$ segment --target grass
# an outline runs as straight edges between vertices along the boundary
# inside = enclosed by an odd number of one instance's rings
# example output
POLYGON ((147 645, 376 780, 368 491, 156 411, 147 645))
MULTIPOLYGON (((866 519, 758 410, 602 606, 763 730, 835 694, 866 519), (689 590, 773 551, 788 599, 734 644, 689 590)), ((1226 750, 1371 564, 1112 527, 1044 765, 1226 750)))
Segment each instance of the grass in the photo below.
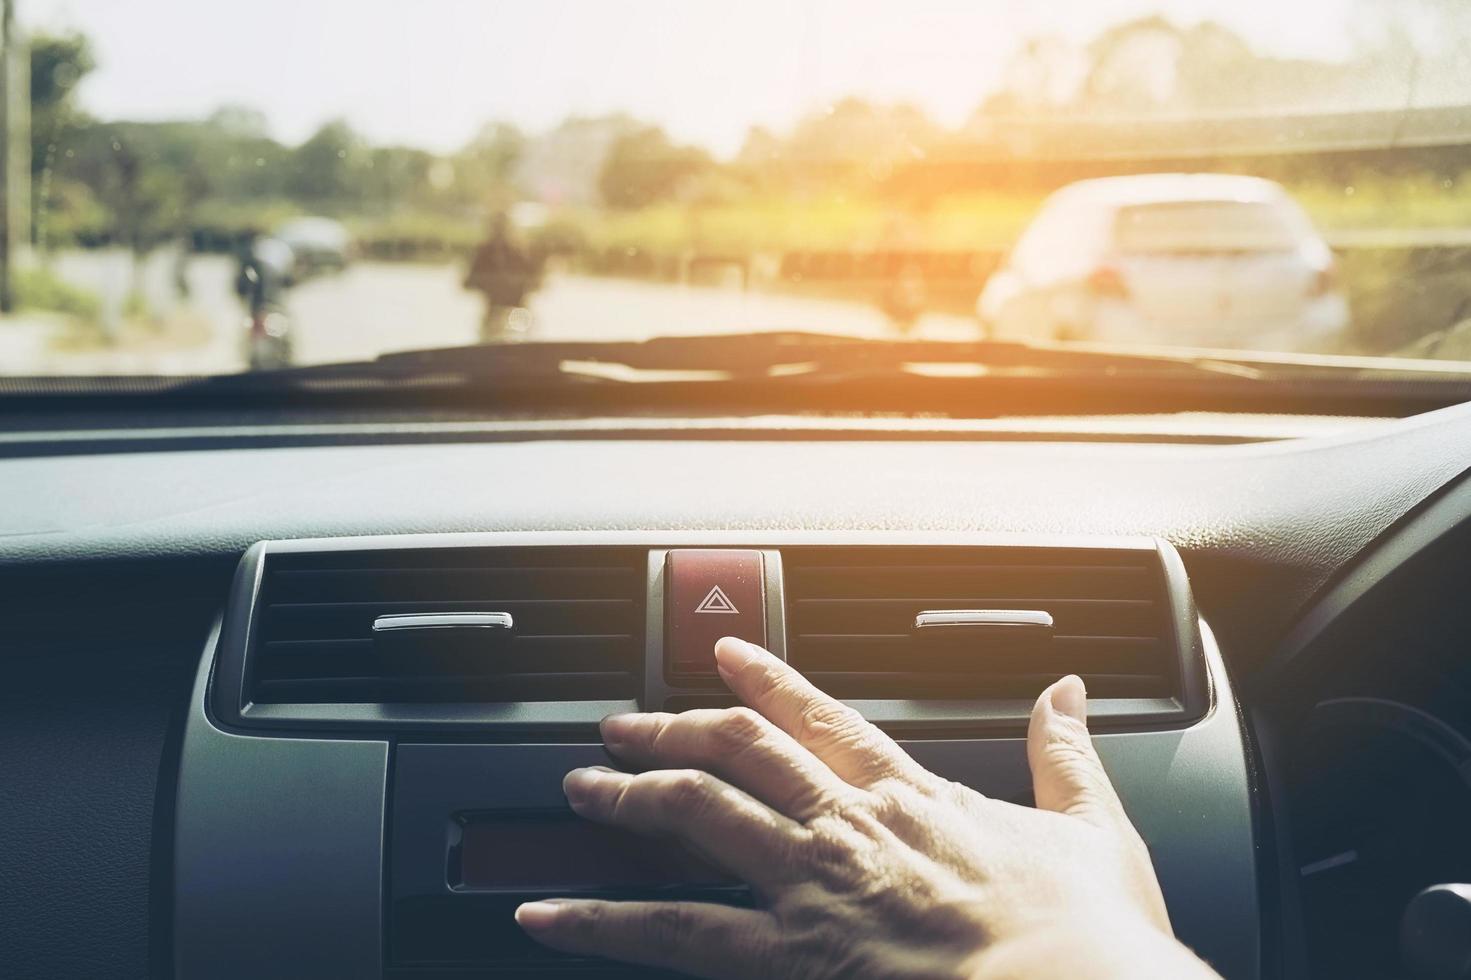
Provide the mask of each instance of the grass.
MULTIPOLYGON (((587 209, 562 212, 559 219, 577 227, 585 241, 598 251, 625 249, 668 254, 690 249, 698 252, 742 254, 810 250, 859 250, 902 248, 950 251, 994 251, 1009 248, 1037 212, 1046 194, 1013 194, 996 191, 950 195, 922 211, 907 211, 871 198, 839 196, 807 200, 773 199, 712 206, 664 205, 626 212, 587 209)), ((1346 184, 1301 183, 1288 187, 1325 234, 1369 231, 1471 228, 1471 175, 1461 181, 1427 175, 1401 177, 1368 175, 1346 184)))
POLYGON ((59 313, 92 323, 100 315, 101 301, 94 293, 63 280, 44 265, 18 269, 13 285, 16 305, 20 309, 59 313))
POLYGON ((1293 185, 1289 189, 1312 217, 1319 228, 1325 231, 1379 231, 1395 229, 1440 229, 1454 227, 1471 227, 1471 173, 1457 180, 1426 174, 1399 176, 1366 175, 1342 184, 1312 182, 1293 185))

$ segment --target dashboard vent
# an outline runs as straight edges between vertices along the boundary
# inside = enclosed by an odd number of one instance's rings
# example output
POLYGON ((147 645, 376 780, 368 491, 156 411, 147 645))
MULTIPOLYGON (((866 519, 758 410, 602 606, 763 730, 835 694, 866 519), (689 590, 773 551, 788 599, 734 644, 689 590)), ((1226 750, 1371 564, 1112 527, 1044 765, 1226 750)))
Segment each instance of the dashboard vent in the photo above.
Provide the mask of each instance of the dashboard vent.
POLYGON ((1094 698, 1172 698, 1180 693, 1178 652, 1159 553, 1148 549, 836 547, 783 549, 789 661, 822 688, 846 699, 936 699, 1031 698, 1066 672, 1080 674, 1094 698), (911 628, 920 611, 956 609, 1038 610, 1050 613, 1054 626, 1049 642, 1025 648, 979 640, 936 643, 918 637, 911 628))
POLYGON ((246 682, 249 701, 262 704, 578 701, 630 698, 637 696, 643 651, 645 552, 626 548, 496 547, 269 554, 265 560, 246 682), (385 615, 508 612, 515 624, 506 639, 464 649, 464 635, 435 630, 423 632, 407 655, 374 640, 374 622, 385 615))

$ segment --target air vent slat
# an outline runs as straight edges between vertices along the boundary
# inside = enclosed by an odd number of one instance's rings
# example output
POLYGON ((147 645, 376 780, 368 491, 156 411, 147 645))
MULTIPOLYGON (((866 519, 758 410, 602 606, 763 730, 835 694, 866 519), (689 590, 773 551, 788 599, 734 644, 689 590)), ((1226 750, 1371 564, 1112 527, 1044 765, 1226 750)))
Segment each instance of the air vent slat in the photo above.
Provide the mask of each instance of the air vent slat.
POLYGON ((272 602, 403 601, 424 600, 435 601, 476 600, 491 594, 504 599, 580 599, 625 594, 638 585, 636 568, 583 567, 552 568, 534 567, 527 568, 363 569, 336 569, 281 571, 271 575, 272 602))
MULTIPOLYGON (((968 699, 1035 698, 1041 690, 1060 675, 1055 672, 1032 672, 985 676, 958 672, 917 675, 909 672, 863 673, 812 671, 807 675, 816 685, 826 690, 841 690, 846 699, 914 700, 919 699, 945 700, 968 699)), ((1173 695, 1173 685, 1164 677, 1070 671, 1080 674, 1093 698, 1164 698, 1173 695)))
POLYGON ((640 609, 634 599, 511 599, 493 596, 478 601, 360 602, 274 603, 266 607, 265 618, 272 636, 279 639, 320 639, 366 637, 377 616, 394 613, 423 612, 502 611, 511 613, 515 620, 517 635, 576 636, 595 629, 610 632, 631 632, 639 626, 640 609))
POLYGON ((855 548, 784 549, 789 661, 820 685, 842 697, 887 699, 1030 698, 1063 673, 1081 674, 1094 697, 1169 698, 1178 692, 1177 654, 1162 570, 1156 552, 1140 549, 1051 550, 994 548, 855 548), (911 629, 917 612, 938 609, 1018 609, 1047 611, 1053 617, 1053 634, 1042 643, 984 639, 980 634, 965 640, 918 638, 911 629))
POLYGON ((1056 599, 1129 599, 1148 591, 1148 569, 1136 566, 1065 566, 1054 568, 1023 566, 1012 568, 996 565, 900 565, 881 568, 863 567, 826 567, 799 568, 788 572, 788 584, 796 595, 819 595, 831 599, 937 599, 947 601, 985 595, 1010 602, 1041 594, 1056 599))
MULTIPOLYGON (((1056 629, 1061 634, 1110 634, 1128 636, 1156 636, 1159 612, 1156 602, 1146 599, 1064 599, 1035 595, 1011 597, 984 594, 967 596, 965 601, 974 608, 1045 608, 1053 615, 1056 629)), ((866 598, 861 600, 839 599, 801 599, 792 603, 792 628, 802 633, 848 632, 906 632, 918 612, 928 609, 946 608, 954 604, 952 599, 939 596, 927 596, 921 599, 866 598)))
POLYGON ((390 682, 380 677, 341 677, 329 679, 270 680, 258 682, 256 700, 261 703, 347 703, 378 702, 389 703, 554 701, 621 699, 635 697, 637 684, 634 678, 621 672, 575 674, 515 674, 492 678, 459 676, 395 679, 390 682))
MULTIPOLYGON (((478 673, 495 674, 526 672, 581 673, 606 671, 611 667, 630 672, 637 668, 640 650, 632 635, 616 635, 576 637, 517 637, 504 648, 487 654, 478 673)), ((306 640, 302 641, 272 641, 261 648, 261 665, 270 676, 280 679, 349 676, 366 671, 375 674, 385 673, 390 667, 381 662, 371 640, 306 640)))
POLYGON ((950 670, 985 673, 1008 672, 1051 673, 1054 678, 1068 672, 1085 673, 1102 664, 1109 673, 1149 676, 1158 673, 1160 654, 1158 640, 1131 638, 1092 638, 1058 637, 1047 652, 988 650, 964 646, 946 646, 931 648, 911 643, 907 636, 850 636, 824 635, 802 637, 805 645, 799 664, 804 671, 936 672, 950 670))
POLYGON ((636 697, 643 663, 643 552, 620 548, 463 548, 277 555, 267 557, 247 675, 251 700, 258 703, 366 703, 557 701, 623 699, 636 697), (515 626, 509 639, 487 636, 482 654, 479 637, 425 631, 406 649, 381 649, 373 640, 373 621, 387 613, 510 612, 515 626))

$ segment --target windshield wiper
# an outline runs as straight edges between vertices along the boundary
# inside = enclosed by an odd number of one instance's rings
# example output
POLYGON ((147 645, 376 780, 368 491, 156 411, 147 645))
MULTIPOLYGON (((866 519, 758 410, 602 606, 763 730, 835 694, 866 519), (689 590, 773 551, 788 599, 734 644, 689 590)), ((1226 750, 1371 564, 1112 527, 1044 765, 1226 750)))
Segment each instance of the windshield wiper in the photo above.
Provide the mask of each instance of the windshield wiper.
POLYGON ((493 383, 511 387, 606 383, 746 381, 823 382, 904 376, 1031 376, 1120 379, 1141 376, 1253 381, 1306 373, 1339 375, 1367 366, 1326 360, 1189 352, 1127 351, 1094 346, 992 341, 923 341, 858 338, 804 331, 664 337, 638 342, 537 342, 393 352, 368 360, 212 377, 194 383, 225 388, 334 387, 361 384, 444 386, 493 383))
POLYGON ((642 342, 537 342, 388 353, 371 360, 196 378, 0 379, 5 400, 30 397, 52 402, 115 399, 170 410, 187 405, 238 410, 243 407, 414 410, 438 408, 588 415, 799 412, 957 416, 1142 414, 1204 412, 1403 416, 1471 400, 1471 367, 1465 364, 1359 357, 1118 348, 1079 344, 871 339, 817 333, 787 332, 657 338, 642 342))

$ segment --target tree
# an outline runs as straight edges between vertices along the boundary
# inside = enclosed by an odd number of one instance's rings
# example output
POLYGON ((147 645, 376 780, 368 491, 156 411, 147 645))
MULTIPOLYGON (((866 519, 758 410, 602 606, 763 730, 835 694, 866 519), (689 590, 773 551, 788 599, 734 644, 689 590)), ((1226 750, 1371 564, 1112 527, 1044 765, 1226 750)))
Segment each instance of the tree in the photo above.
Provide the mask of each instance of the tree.
POLYGON ((78 34, 60 35, 36 34, 30 40, 30 83, 33 175, 39 177, 47 162, 48 152, 60 135, 61 128, 75 117, 73 94, 83 78, 95 68, 95 61, 87 38, 78 34))
POLYGON ((164 240, 176 236, 185 228, 190 209, 209 191, 209 182, 198 155, 197 123, 114 123, 79 126, 69 142, 65 176, 88 186, 111 214, 113 235, 140 259, 164 240))
POLYGON ((47 244, 47 229, 57 202, 86 196, 81 188, 71 189, 56 186, 53 173, 58 150, 74 126, 83 119, 74 106, 74 93, 83 78, 96 67, 89 41, 80 34, 55 35, 35 34, 30 41, 31 138, 32 234, 37 243, 47 244))
POLYGON ((222 136, 245 140, 260 140, 267 139, 269 135, 268 120, 262 111, 251 106, 238 104, 227 104, 218 108, 206 118, 205 124, 218 131, 222 136))
POLYGON ((379 147, 367 151, 367 166, 359 178, 363 195, 362 204, 370 210, 391 213, 400 206, 430 196, 434 189, 430 171, 435 167, 435 157, 426 151, 408 147, 379 147))
POLYGON ((605 158, 599 182, 599 190, 605 203, 616 208, 636 208, 675 199, 698 179, 713 174, 716 165, 707 152, 699 148, 674 144, 662 130, 656 127, 645 127, 616 139, 605 158))
POLYGON ((525 155, 527 143, 525 135, 515 126, 504 123, 487 123, 465 147, 446 161, 450 168, 450 181, 443 191, 453 205, 462 208, 481 208, 493 211, 500 210, 516 197, 516 172, 525 155))
POLYGON ((315 205, 359 203, 365 197, 361 179, 367 163, 365 143, 345 120, 334 120, 323 125, 292 153, 286 189, 293 198, 315 205))

